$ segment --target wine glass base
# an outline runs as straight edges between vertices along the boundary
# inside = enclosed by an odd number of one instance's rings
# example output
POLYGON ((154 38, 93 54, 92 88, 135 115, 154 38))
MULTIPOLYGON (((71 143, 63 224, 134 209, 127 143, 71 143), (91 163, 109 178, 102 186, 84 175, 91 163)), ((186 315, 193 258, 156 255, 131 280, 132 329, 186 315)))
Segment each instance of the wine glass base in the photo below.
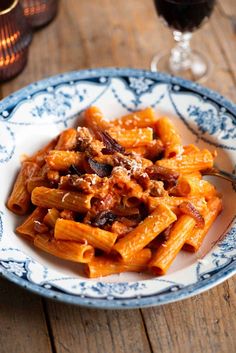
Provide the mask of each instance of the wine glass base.
POLYGON ((208 59, 201 53, 194 50, 191 53, 189 63, 183 68, 174 68, 174 65, 170 65, 171 52, 167 53, 162 53, 154 56, 151 63, 151 71, 155 72, 160 71, 166 72, 173 75, 180 76, 187 79, 195 81, 202 82, 206 80, 210 76, 212 69, 212 67, 208 59))

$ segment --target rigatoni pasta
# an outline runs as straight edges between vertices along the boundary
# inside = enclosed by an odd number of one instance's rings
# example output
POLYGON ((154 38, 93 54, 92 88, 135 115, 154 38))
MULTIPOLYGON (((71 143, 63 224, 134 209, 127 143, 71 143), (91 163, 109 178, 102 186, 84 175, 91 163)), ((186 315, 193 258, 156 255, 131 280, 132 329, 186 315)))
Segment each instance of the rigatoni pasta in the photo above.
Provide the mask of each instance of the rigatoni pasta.
POLYGON ((166 158, 170 158, 176 156, 181 155, 183 151, 183 147, 180 136, 177 132, 174 126, 170 120, 166 117, 162 117, 156 121, 156 129, 160 137, 160 138, 164 145, 165 149, 165 156, 166 158))
POLYGON ((90 225, 77 222, 70 220, 58 219, 56 222, 54 236, 56 240, 65 240, 83 242, 90 244, 96 248, 103 250, 105 252, 109 253, 113 247, 115 243, 117 236, 115 233, 109 232, 99 228, 90 226, 90 225))
POLYGON ((198 250, 212 224, 222 209, 222 202, 215 186, 202 178, 202 171, 213 166, 215 153, 206 149, 201 150, 195 145, 183 145, 181 138, 168 116, 157 118, 153 109, 148 108, 129 114, 110 122, 106 120, 100 109, 92 106, 85 110, 84 115, 85 127, 67 128, 45 147, 23 162, 7 204, 8 208, 16 214, 25 214, 32 210, 24 222, 16 228, 17 234, 26 238, 39 249, 59 258, 83 264, 85 276, 95 278, 120 273, 125 271, 136 272, 149 271, 156 275, 165 274, 179 252, 183 249, 192 252, 198 250))
POLYGON ((85 194, 77 192, 58 189, 42 187, 37 187, 32 191, 31 198, 32 202, 34 205, 46 208, 50 207, 50 208, 54 207, 60 209, 66 209, 74 211, 83 213, 90 209, 90 203, 92 196, 91 194, 85 194))
POLYGON ((25 161, 26 162, 23 162, 19 173, 16 180, 12 191, 7 203, 7 207, 13 212, 20 215, 24 215, 28 211, 30 204, 30 194, 27 189, 27 183, 30 178, 35 176, 39 170, 40 169, 38 165, 37 164, 33 162, 29 162, 25 161))
POLYGON ((112 257, 106 257, 102 256, 94 258, 91 262, 87 263, 85 268, 85 272, 89 278, 95 278, 109 275, 124 272, 141 272, 146 270, 149 262, 152 256, 151 249, 145 248, 126 261, 120 261, 116 260, 112 257))
POLYGON ((164 204, 160 204, 150 215, 133 230, 116 243, 113 249, 116 252, 121 256, 123 260, 128 261, 136 253, 143 249, 146 246, 164 230, 172 223, 177 219, 176 215, 172 212, 170 208, 164 204))
POLYGON ((168 236, 168 240, 163 243, 154 254, 152 259, 149 264, 149 266, 154 273, 158 275, 162 275, 166 273, 167 269, 168 269, 178 253, 183 246, 186 240, 190 235, 192 231, 196 224, 195 220, 191 216, 185 215, 181 215, 177 221, 174 225, 173 228, 168 236))
POLYGON ((78 242, 56 240, 49 235, 45 234, 38 234, 34 239, 34 245, 40 249, 48 253, 61 258, 67 260, 80 263, 87 263, 91 261, 94 256, 94 249, 91 245, 78 243, 78 242))
POLYGON ((207 208, 204 213, 204 215, 205 225, 203 229, 195 228, 189 235, 185 242, 184 248, 189 251, 195 252, 198 251, 207 233, 215 220, 221 211, 222 209, 222 203, 221 199, 217 197, 213 197, 213 198, 209 200, 207 204, 207 208))

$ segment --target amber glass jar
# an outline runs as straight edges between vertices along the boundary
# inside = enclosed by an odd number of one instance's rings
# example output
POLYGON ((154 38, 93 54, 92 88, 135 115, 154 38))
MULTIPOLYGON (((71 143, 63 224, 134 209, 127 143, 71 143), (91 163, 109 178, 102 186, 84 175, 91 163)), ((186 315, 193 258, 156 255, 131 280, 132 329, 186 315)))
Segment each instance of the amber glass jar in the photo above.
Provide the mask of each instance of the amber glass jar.
POLYGON ((27 61, 28 52, 28 48, 32 38, 32 34, 31 29, 26 20, 23 13, 23 10, 18 0, 1 0, 0 3, 0 81, 4 81, 12 78, 22 71, 27 61))

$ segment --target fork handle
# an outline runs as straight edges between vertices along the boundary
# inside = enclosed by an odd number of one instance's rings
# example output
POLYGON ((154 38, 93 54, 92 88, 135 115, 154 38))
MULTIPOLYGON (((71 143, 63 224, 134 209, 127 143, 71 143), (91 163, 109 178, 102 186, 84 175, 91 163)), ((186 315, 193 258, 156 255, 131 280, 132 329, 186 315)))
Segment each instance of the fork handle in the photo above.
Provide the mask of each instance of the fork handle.
POLYGON ((225 172, 227 171, 220 170, 216 168, 212 168, 212 170, 206 170, 208 171, 204 174, 206 175, 210 175, 220 177, 227 180, 233 182, 231 183, 236 184, 236 175, 235 175, 231 173, 225 172))

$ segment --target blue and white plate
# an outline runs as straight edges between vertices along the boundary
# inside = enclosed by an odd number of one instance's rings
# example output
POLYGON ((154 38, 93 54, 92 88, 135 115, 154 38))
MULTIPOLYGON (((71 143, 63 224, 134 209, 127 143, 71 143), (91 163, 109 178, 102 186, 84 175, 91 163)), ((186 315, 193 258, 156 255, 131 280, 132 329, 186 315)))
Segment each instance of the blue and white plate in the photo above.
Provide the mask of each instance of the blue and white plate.
POLYGON ((22 220, 7 210, 5 204, 20 164, 20 159, 23 154, 32 154, 65 128, 73 125, 78 119, 78 114, 92 104, 101 108, 107 118, 112 119, 128 112, 150 106, 154 108, 159 115, 165 114, 172 118, 182 137, 184 144, 195 143, 201 148, 205 147, 211 150, 218 150, 217 165, 228 172, 235 172, 236 158, 236 106, 218 94, 191 82, 163 74, 131 69, 97 69, 63 74, 33 84, 19 91, 0 102, 0 190, 1 197, 0 206, 0 273, 11 281, 36 293, 65 302, 89 307, 106 308, 129 308, 151 306, 175 301, 195 295, 216 285, 236 273, 236 226, 235 222, 236 194, 231 184, 222 180, 212 179, 223 196, 224 209, 206 238, 200 251, 196 254, 181 252, 166 276, 158 277, 142 274, 125 273, 94 280, 83 277, 80 267, 76 264, 57 259, 34 248, 26 241, 15 234, 14 229, 22 220))

